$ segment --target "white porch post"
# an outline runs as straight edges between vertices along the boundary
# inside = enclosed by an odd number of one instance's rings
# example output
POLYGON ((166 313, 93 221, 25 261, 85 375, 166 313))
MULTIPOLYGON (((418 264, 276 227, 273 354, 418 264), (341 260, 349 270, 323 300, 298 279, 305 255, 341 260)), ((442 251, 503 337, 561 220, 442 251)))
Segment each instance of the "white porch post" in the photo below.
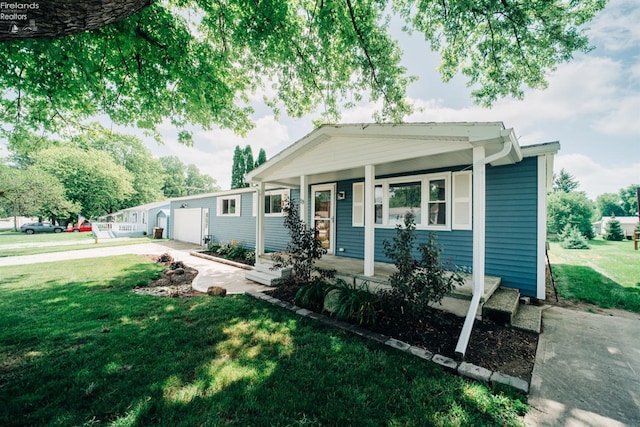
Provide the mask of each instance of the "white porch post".
POLYGON ((486 206, 485 199, 486 170, 485 159, 485 148, 482 146, 477 146, 473 148, 473 218, 473 257, 472 265, 473 275, 473 296, 477 293, 483 294, 484 290, 485 262, 485 210, 486 206))
POLYGON ((375 178, 375 165, 365 165, 365 172, 364 195, 364 276, 374 276, 375 234, 374 202, 375 178))
POLYGON ((486 168, 485 150, 483 146, 473 147, 473 183, 472 187, 473 213, 473 255, 472 266, 473 294, 463 327, 456 346, 455 352, 460 357, 464 357, 471 333, 476 314, 484 291, 485 255, 485 184, 486 180, 485 176, 486 168))
POLYGON ((300 199, 299 216, 303 223, 307 223, 308 219, 308 205, 307 201, 308 189, 308 183, 307 176, 301 174, 300 179, 300 199))
POLYGON ((264 215, 265 210, 264 205, 264 200, 265 186, 263 182, 260 182, 257 187, 257 199, 256 228, 256 252, 255 250, 256 263, 259 263, 259 259, 264 253, 264 242, 265 238, 264 225, 264 215))

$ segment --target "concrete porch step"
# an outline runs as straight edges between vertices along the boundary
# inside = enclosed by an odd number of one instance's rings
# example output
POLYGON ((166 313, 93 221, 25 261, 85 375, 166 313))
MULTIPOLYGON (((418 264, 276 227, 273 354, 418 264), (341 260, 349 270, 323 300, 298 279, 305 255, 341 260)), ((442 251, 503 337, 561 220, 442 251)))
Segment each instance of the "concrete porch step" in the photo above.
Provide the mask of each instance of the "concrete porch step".
POLYGON ((541 331, 541 327, 542 307, 531 305, 520 304, 512 322, 512 327, 518 329, 531 332, 540 333, 541 331))
POLYGON ((515 316, 518 310, 520 294, 517 289, 499 287, 493 294, 484 304, 482 310, 482 315, 483 319, 490 320, 496 323, 503 324, 512 324, 515 316))
POLYGON ((289 277, 291 274, 291 268, 279 269, 273 269, 273 263, 262 261, 255 265, 253 270, 250 270, 245 273, 245 278, 258 283, 269 286, 277 286, 281 279, 289 277))
POLYGON ((262 284, 268 286, 277 286, 278 282, 281 280, 281 276, 277 275, 272 272, 267 272, 254 270, 250 270, 245 273, 245 278, 254 282, 262 284))

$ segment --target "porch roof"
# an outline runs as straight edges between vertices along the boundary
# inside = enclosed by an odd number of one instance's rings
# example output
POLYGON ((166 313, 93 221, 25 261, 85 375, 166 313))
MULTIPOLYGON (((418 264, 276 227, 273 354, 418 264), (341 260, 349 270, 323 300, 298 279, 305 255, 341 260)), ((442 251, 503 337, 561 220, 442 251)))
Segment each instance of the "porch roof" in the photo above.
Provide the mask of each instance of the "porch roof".
POLYGON ((510 143, 509 153, 492 162, 494 166, 519 162, 523 157, 513 130, 505 128, 502 122, 477 122, 473 123, 432 123, 323 125, 290 146, 256 169, 247 174, 247 182, 259 183, 264 182, 267 186, 298 187, 301 175, 307 176, 309 184, 364 177, 365 165, 374 165, 378 176, 422 170, 473 164, 473 146, 484 146, 487 157, 500 152, 506 143, 510 143))

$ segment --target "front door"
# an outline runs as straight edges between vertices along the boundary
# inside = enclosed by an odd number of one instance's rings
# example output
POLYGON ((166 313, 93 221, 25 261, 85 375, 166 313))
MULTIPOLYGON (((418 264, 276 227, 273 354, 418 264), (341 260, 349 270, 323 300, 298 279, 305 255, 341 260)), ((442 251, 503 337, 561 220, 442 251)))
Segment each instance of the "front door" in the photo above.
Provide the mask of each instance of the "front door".
POLYGON ((312 186, 312 207, 313 223, 317 238, 321 243, 323 248, 327 249, 327 253, 334 254, 334 244, 335 234, 334 225, 335 209, 334 202, 335 184, 323 185, 312 186))

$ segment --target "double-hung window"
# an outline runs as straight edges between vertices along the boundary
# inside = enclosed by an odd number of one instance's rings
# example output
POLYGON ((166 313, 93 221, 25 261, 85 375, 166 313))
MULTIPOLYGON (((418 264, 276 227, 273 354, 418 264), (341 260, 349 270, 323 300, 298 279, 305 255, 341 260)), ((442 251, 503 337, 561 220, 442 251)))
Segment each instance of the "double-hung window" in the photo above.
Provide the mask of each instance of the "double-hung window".
POLYGON ((232 196, 222 196, 217 198, 217 216, 240 216, 240 195, 236 195, 232 196))
MULTIPOLYGON (((374 221, 377 227, 393 227, 404 222, 404 217, 407 212, 413 213, 415 220, 416 227, 422 229, 448 230, 455 229, 470 229, 471 201, 470 185, 471 173, 466 171, 453 173, 449 172, 382 179, 376 180, 374 188, 373 206, 368 208, 374 210, 374 221)), ((353 199, 352 222, 353 226, 364 226, 364 182, 353 183, 353 199)))

